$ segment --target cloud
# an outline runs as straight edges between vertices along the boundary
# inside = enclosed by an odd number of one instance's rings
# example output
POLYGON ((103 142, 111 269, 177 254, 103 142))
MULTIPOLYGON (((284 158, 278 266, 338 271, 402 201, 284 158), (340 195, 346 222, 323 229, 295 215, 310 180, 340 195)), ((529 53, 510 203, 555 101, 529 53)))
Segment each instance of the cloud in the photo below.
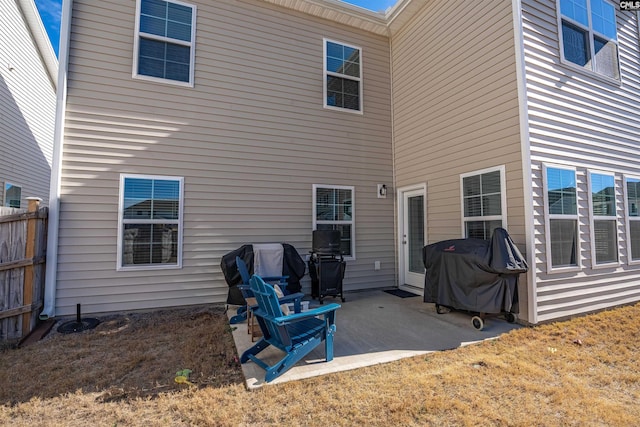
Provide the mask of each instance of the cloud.
POLYGON ((60 22, 62 10, 62 0, 35 0, 36 4, 41 15, 46 15, 46 17, 56 22, 60 22))

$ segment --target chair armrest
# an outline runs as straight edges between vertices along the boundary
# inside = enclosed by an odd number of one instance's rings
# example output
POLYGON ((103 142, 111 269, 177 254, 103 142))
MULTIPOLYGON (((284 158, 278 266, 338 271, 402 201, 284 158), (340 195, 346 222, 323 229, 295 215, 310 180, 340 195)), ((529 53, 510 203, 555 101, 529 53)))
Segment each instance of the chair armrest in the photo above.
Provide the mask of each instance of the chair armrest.
POLYGON ((294 304, 294 313, 300 313, 301 311, 301 303, 303 296, 304 298, 304 293, 295 293, 293 294, 289 294, 282 297, 278 299, 278 300, 280 304, 293 302, 294 304))
POLYGON ((309 318, 327 314, 336 310, 342 306, 336 303, 331 303, 320 307, 309 310, 305 312, 297 313, 279 317, 275 317, 273 320, 277 325, 281 326, 286 324, 295 322, 303 320, 309 318))
POLYGON ((249 285, 242 284, 237 285, 237 287, 240 291, 241 291, 242 295, 245 299, 254 296, 253 291, 252 292, 249 285))
POLYGON ((277 280, 281 282, 285 281, 289 278, 288 274, 287 276, 272 276, 268 277, 264 276, 259 276, 266 282, 273 281, 277 280))

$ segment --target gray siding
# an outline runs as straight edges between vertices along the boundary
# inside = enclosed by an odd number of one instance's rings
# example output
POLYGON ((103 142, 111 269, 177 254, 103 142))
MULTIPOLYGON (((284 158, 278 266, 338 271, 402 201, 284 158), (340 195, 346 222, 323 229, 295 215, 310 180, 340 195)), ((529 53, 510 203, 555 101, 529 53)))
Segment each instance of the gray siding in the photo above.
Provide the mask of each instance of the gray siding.
MULTIPOLYGON (((132 79, 135 2, 78 0, 74 2, 63 162, 56 314, 72 314, 77 302, 88 312, 122 310, 225 301, 228 289, 219 266, 222 255, 246 243, 288 242, 305 257, 311 246, 312 184, 355 185, 356 260, 347 262, 345 291, 394 285, 393 199, 376 198, 376 183, 392 183, 389 60, 388 39, 258 1, 191 1, 197 5, 195 87, 189 88, 132 79), (183 268, 179 270, 116 271, 118 189, 120 173, 184 176, 185 180, 183 268), (323 36, 363 48, 364 115, 333 111, 322 108, 323 36), (381 261, 382 269, 374 272, 375 260, 381 261)), ((309 287, 308 274, 303 285, 309 287)))
POLYGON ((534 209, 537 218, 535 232, 537 277, 536 296, 538 322, 640 300, 640 265, 628 265, 622 185, 623 174, 640 176, 640 153, 638 145, 640 130, 640 58, 638 48, 638 23, 636 14, 617 11, 617 25, 620 48, 621 84, 612 83, 578 71, 560 62, 559 39, 555 1, 524 0, 523 5, 523 17, 533 184, 534 209), (578 173, 578 185, 581 271, 567 273, 547 273, 546 248, 542 175, 542 166, 545 162, 575 167, 578 173), (616 186, 620 266, 613 268, 592 268, 587 182, 588 169, 615 172, 616 186))
POLYGON ((43 206, 48 204, 52 154, 56 95, 45 65, 18 5, 13 1, 1 1, 0 7, 0 94, 0 206, 3 202, 3 196, 5 181, 21 187, 21 207, 26 208, 27 203, 26 198, 31 196, 43 198, 43 206))
MULTIPOLYGON (((429 243, 462 237, 460 174, 503 165, 506 171, 507 221, 509 232, 520 249, 525 253, 525 229, 521 154, 512 9, 499 0, 478 2, 470 10, 468 2, 433 0, 426 3, 392 38, 395 181, 396 188, 427 182, 427 237, 429 243)), ((526 318, 526 287, 523 274, 520 295, 522 317, 526 318)))

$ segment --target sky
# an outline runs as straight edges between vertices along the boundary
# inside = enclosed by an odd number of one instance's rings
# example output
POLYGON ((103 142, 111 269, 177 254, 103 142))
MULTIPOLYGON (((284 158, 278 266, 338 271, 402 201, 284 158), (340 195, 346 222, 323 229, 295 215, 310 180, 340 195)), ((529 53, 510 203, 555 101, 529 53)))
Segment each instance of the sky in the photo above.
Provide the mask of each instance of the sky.
MULTIPOLYGON (((61 4, 62 0, 35 0, 35 2, 46 30, 48 34, 57 57, 58 53, 60 28, 61 8, 61 4)), ((343 0, 343 1, 368 9, 375 11, 384 11, 395 4, 397 0, 343 0)))

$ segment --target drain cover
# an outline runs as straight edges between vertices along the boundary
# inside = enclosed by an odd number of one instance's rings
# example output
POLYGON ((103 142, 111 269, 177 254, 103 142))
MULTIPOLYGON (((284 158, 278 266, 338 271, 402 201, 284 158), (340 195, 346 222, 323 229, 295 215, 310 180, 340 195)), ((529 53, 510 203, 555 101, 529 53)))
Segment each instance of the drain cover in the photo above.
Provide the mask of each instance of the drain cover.
POLYGON ((58 327, 57 331, 61 333, 66 334, 74 333, 95 328, 100 322, 97 318, 85 318, 78 322, 77 320, 65 322, 58 327))

